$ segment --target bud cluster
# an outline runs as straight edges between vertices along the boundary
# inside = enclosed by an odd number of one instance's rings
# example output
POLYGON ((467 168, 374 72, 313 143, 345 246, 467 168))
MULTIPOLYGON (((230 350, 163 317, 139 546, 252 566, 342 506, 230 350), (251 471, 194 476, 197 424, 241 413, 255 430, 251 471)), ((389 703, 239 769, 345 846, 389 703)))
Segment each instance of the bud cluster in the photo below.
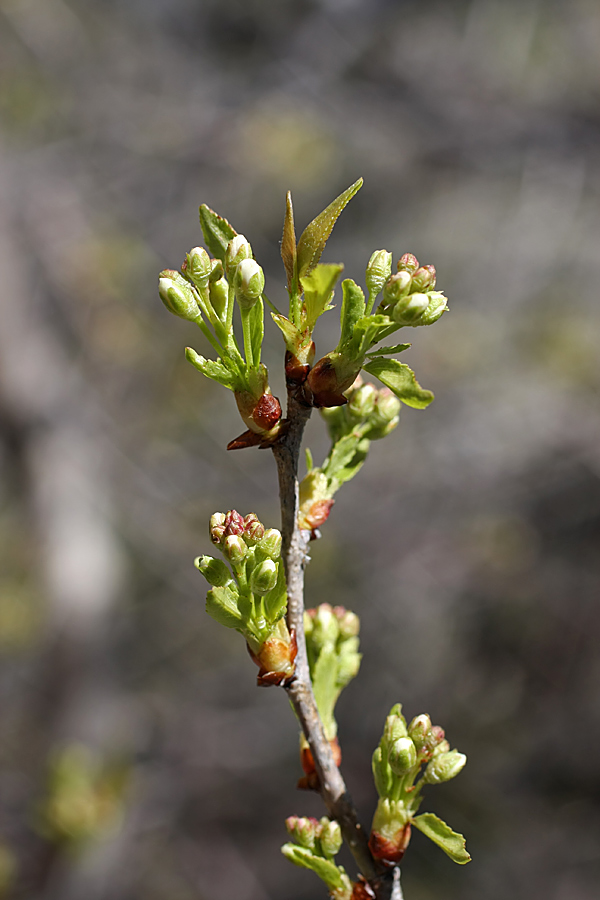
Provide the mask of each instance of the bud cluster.
POLYGON ((380 798, 373 821, 370 845, 373 855, 391 863, 399 862, 410 839, 410 826, 421 800, 421 790, 424 785, 442 783, 455 777, 466 764, 466 755, 451 749, 441 726, 433 726, 427 713, 417 716, 407 725, 401 709, 401 704, 396 704, 387 717, 382 737, 373 755, 372 766, 376 788, 380 798), (421 773, 421 779, 415 782, 421 773))
POLYGON ((447 307, 447 300, 441 292, 434 290, 436 283, 436 271, 434 266, 429 264, 421 266, 413 253, 406 253, 398 260, 396 273, 389 276, 382 286, 383 296, 377 311, 388 316, 400 326, 415 326, 432 324, 439 319, 447 307))
POLYGON ((207 611, 218 621, 241 632, 246 639, 252 657, 260 668, 259 684, 283 684, 293 675, 296 646, 284 620, 287 602, 286 583, 281 555, 282 537, 277 529, 265 527, 254 513, 243 516, 234 509, 225 513, 217 512, 211 516, 209 530, 211 541, 222 553, 229 566, 223 560, 207 556, 198 557, 194 563, 212 587, 207 596, 207 611))
POLYGON ((338 900, 351 900, 352 896, 353 886, 343 867, 335 864, 334 858, 342 846, 342 834, 338 822, 324 817, 319 820, 311 817, 290 816, 286 821, 286 828, 294 843, 287 843, 281 849, 285 857, 296 865, 313 870, 325 883, 330 891, 330 895, 338 900))

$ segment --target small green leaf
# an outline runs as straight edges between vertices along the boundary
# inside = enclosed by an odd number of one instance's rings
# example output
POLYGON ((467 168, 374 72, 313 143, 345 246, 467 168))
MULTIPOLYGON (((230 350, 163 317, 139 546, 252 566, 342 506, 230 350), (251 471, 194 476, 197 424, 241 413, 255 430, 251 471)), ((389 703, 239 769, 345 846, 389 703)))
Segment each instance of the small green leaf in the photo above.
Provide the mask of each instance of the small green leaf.
POLYGON ((433 392, 424 389, 418 384, 414 372, 405 364, 393 359, 377 358, 364 365, 364 369, 376 377, 396 395, 405 404, 414 408, 421 409, 429 405, 434 398, 433 392))
POLYGON ((311 332, 319 316, 332 307, 329 305, 332 298, 334 287, 344 267, 340 264, 319 264, 309 274, 300 279, 301 284, 304 291, 304 303, 306 311, 306 324, 311 332))
POLYGON ((385 346, 375 351, 369 352, 367 355, 368 358, 373 358, 381 356, 388 356, 402 352, 412 346, 410 343, 403 343, 392 346, 385 346))
POLYGON ((471 858, 466 849, 464 836, 455 832, 442 820, 433 813, 425 813, 413 818, 412 822, 419 830, 435 843, 457 864, 463 865, 469 862, 471 858))
POLYGON ((206 246, 214 257, 224 262, 225 256, 225 252, 229 243, 237 233, 227 220, 217 214, 205 204, 201 204, 199 211, 199 216, 206 246))
POLYGON ((297 261, 298 275, 302 277, 315 267, 318 262, 337 219, 351 198, 355 195, 362 185, 363 179, 361 178, 341 194, 307 226, 300 238, 297 248, 297 261))
POLYGON ((293 354, 297 354, 300 345, 302 341, 302 334, 299 330, 289 319, 282 315, 271 313, 272 319, 282 332, 287 350, 293 354))
POLYGON ((206 604, 206 610, 209 615, 225 627, 239 629, 242 624, 242 618, 238 610, 237 601, 237 595, 227 587, 214 587, 207 593, 206 604))
POLYGON ((335 736, 336 728, 333 714, 335 703, 340 692, 336 684, 338 661, 335 645, 331 642, 324 645, 321 650, 311 673, 315 698, 320 715, 322 719, 327 739, 332 740, 335 736))
POLYGON ((207 377, 218 382, 223 386, 232 390, 236 389, 238 385, 238 380, 232 372, 219 361, 208 360, 199 354, 193 349, 188 347, 185 351, 186 357, 190 363, 207 377))
POLYGON ((390 333, 390 328, 395 331, 397 327, 388 316, 379 314, 360 317, 356 322, 350 339, 344 345, 340 339, 337 349, 357 359, 367 352, 377 342, 390 333))
POLYGON ((333 861, 325 859, 316 855, 307 848, 287 842, 280 850, 287 859, 297 865, 314 871, 327 885, 332 890, 341 891, 350 887, 350 883, 347 876, 342 868, 337 866, 333 861))
POLYGON ((295 233, 293 209, 291 191, 288 191, 286 198, 286 209, 281 247, 281 254, 287 274, 287 285, 290 292, 297 290, 296 238, 295 233))
POLYGON ((248 315, 248 321, 250 330, 252 354, 254 365, 259 365, 261 356, 261 350, 264 334, 264 306, 261 298, 259 299, 252 308, 248 315))
POLYGON ((352 338, 355 326, 360 319, 364 317, 365 309, 365 298, 362 289, 351 279, 347 279, 342 282, 343 298, 341 310, 341 331, 340 344, 344 344, 352 338))

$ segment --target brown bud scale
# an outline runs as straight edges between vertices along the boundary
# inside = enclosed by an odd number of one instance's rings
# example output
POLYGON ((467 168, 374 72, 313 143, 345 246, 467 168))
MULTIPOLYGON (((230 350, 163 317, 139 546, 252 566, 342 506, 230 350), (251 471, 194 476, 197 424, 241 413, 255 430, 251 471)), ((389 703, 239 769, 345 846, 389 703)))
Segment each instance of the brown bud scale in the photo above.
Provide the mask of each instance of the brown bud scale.
POLYGON ((395 866, 400 862, 405 852, 410 840, 411 834, 411 826, 408 822, 403 828, 399 829, 391 840, 385 838, 377 832, 372 832, 369 841, 369 848, 374 858, 382 861, 387 866, 395 866))

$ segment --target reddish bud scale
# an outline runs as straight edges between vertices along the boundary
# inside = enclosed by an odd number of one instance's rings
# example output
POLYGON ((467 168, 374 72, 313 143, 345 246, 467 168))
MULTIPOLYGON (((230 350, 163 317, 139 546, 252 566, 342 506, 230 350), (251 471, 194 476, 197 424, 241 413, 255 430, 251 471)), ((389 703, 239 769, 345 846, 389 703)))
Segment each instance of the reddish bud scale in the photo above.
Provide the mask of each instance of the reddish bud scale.
POLYGON ((282 410, 279 400, 271 394, 263 394, 256 405, 252 414, 252 419, 261 431, 269 431, 281 420, 282 410))
POLYGON ((313 396, 313 406, 326 408, 345 405, 348 401, 344 393, 354 382, 358 373, 357 371, 351 371, 347 376, 340 379, 339 375, 330 358, 326 356, 317 362, 308 375, 307 382, 313 396))
POLYGON ((324 524, 329 516, 332 507, 335 501, 332 499, 324 499, 315 501, 311 506, 308 512, 304 517, 306 525, 312 530, 319 528, 324 524))
MULTIPOLYGON (((302 768, 305 774, 304 777, 300 778, 297 784, 298 789, 320 791, 320 784, 313 757, 310 747, 305 746, 301 748, 300 755, 302 768)), ((337 736, 329 741, 334 761, 337 767, 341 766, 342 757, 341 748, 337 736)), ((308 610, 309 614, 317 612, 314 610, 308 610)))
POLYGON ((381 861, 384 865, 393 867, 399 863, 403 857, 410 840, 411 834, 411 826, 408 822, 403 828, 399 829, 392 839, 387 839, 377 832, 372 832, 369 841, 369 848, 373 857, 381 861))
POLYGON ((370 885, 360 876, 361 880, 353 885, 353 891, 351 896, 351 900, 375 900, 376 895, 370 885))
POLYGON ((285 687, 293 678, 295 671, 295 660, 297 653, 297 644, 294 629, 291 630, 289 643, 273 636, 266 640, 256 655, 248 645, 249 654, 260 670, 257 677, 257 686, 281 685, 285 687))
MULTIPOLYGON (((287 350, 285 354, 285 365, 284 363, 286 381, 287 385, 293 387, 297 387, 304 384, 310 371, 311 367, 309 362, 304 363, 294 354, 287 350)), ((312 345, 314 351, 314 341, 312 345)))

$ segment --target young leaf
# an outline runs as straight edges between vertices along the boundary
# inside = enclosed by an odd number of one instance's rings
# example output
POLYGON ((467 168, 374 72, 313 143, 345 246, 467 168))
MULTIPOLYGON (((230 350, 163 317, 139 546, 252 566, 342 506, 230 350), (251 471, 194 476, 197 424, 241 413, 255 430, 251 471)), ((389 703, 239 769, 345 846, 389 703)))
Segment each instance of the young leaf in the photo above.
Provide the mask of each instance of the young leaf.
POLYGON ((374 351, 368 353, 367 358, 373 358, 381 356, 389 356, 403 351, 410 348, 412 345, 408 343, 403 343, 392 346, 386 346, 374 351))
POLYGON ((206 246, 212 255, 223 262, 225 258, 225 252, 229 243, 237 233, 227 220, 217 214, 205 204, 202 204, 199 209, 200 222, 206 246))
POLYGON ((227 587, 214 587, 207 593, 206 604, 206 610, 209 615, 225 627, 239 629, 242 624, 242 618, 238 610, 235 594, 227 587))
POLYGON ((248 318, 250 330, 252 353, 254 365, 258 365, 260 361, 262 344, 264 335, 264 306, 261 298, 259 299, 252 308, 248 314, 248 318))
POLYGON ((306 323, 311 333, 319 316, 332 307, 329 305, 335 285, 344 267, 340 264, 319 264, 309 274, 300 279, 304 294, 304 303, 306 311, 306 323))
POLYGON ((291 191, 288 191, 286 197, 286 211, 285 215, 281 248, 281 255, 286 270, 288 291, 297 291, 296 248, 296 241, 291 191))
MULTIPOLYGON (((292 843, 287 843, 281 847, 281 851, 288 860, 299 866, 312 870, 326 883, 330 890, 342 891, 350 887, 350 882, 342 867, 338 867, 333 861, 325 859, 316 855, 309 849, 292 843)), ((350 891, 346 896, 350 897, 350 891)))
POLYGON ((361 178, 341 194, 307 226, 300 238, 297 248, 297 264, 299 277, 306 275, 318 262, 337 219, 351 198, 355 195, 362 185, 363 179, 361 178))
POLYGON ((412 823, 431 840, 435 843, 457 864, 463 865, 469 862, 471 858, 466 849, 464 836, 453 831, 443 820, 431 813, 424 813, 412 819, 412 823))
POLYGON ((341 333, 340 344, 345 343, 351 339, 356 323, 364 316, 365 310, 365 299, 362 289, 351 279, 347 279, 342 283, 343 297, 341 312, 341 333))
POLYGON ((207 377, 218 382, 223 386, 232 390, 235 390, 237 386, 237 379, 234 374, 219 361, 208 360, 199 354, 193 349, 188 347, 185 352, 186 357, 190 363, 207 377))
POLYGON ((296 354, 302 341, 302 334, 299 330, 289 319, 282 315, 271 313, 272 318, 275 323, 280 329, 283 335, 286 347, 291 353, 296 354))
POLYGON ((315 698, 320 715, 322 719, 327 739, 331 740, 335 737, 336 727, 333 711, 339 692, 336 682, 338 659, 335 646, 333 642, 324 644, 314 666, 312 677, 315 698))
POLYGON ((414 408, 421 409, 429 405, 434 398, 433 392, 424 389, 418 384, 414 372, 405 364, 393 359, 376 358, 364 365, 364 369, 376 377, 396 395, 405 404, 414 408))

